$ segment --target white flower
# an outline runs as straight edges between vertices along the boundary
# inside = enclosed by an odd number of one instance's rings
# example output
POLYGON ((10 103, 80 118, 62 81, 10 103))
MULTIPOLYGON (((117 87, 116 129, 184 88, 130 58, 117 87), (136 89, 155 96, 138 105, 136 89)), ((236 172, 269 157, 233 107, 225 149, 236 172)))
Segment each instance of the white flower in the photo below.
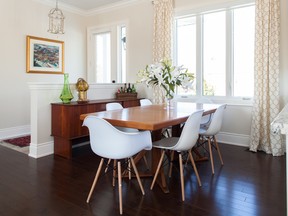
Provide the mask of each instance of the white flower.
POLYGON ((138 72, 138 77, 140 78, 140 82, 144 83, 148 86, 155 86, 157 85, 161 87, 165 90, 165 96, 168 97, 172 97, 175 92, 175 87, 177 86, 181 86, 185 89, 188 89, 188 87, 191 87, 194 77, 193 74, 189 73, 187 69, 186 69, 182 66, 172 66, 172 64, 171 60, 163 60, 155 64, 147 65, 145 69, 138 72))

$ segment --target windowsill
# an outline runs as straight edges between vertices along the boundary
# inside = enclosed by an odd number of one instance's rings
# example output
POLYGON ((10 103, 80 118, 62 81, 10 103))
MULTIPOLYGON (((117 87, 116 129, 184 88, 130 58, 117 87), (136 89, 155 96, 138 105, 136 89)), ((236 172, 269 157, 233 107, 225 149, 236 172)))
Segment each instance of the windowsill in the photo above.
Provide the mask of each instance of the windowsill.
POLYGON ((220 97, 210 96, 205 97, 189 96, 182 96, 178 95, 174 97, 177 101, 190 102, 194 102, 201 98, 206 98, 210 100, 214 103, 219 104, 224 103, 228 105, 241 106, 253 106, 253 98, 239 97, 220 97))

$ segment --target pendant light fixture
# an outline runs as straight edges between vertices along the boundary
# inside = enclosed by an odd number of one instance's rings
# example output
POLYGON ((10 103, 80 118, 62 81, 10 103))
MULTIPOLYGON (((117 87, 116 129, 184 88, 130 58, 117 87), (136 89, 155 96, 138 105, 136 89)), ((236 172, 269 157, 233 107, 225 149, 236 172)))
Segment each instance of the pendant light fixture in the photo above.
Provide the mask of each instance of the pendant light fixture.
POLYGON ((49 27, 48 32, 55 34, 64 34, 64 20, 65 18, 62 11, 58 8, 58 0, 56 0, 56 8, 51 9, 48 15, 49 19, 49 27))

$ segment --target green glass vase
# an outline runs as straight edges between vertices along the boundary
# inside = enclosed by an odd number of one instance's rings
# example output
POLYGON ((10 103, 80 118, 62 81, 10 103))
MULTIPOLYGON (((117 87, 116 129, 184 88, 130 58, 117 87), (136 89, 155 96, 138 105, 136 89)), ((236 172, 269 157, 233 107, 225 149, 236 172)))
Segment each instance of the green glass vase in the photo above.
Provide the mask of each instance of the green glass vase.
POLYGON ((69 75, 70 74, 66 73, 64 75, 64 84, 61 95, 60 94, 60 98, 64 104, 69 104, 73 98, 73 95, 70 88, 69 81, 69 75))

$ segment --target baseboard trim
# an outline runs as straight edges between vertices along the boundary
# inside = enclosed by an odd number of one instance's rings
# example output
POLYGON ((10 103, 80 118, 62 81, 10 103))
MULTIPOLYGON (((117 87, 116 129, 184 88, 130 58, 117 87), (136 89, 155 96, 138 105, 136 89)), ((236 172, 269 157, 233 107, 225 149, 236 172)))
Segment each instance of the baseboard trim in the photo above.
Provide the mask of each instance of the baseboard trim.
POLYGON ((52 141, 44 143, 42 143, 34 144, 36 143, 30 143, 29 154, 29 156, 34 158, 38 158, 50 155, 54 153, 54 142, 52 141))
POLYGON ((239 134, 223 132, 219 132, 221 133, 218 133, 216 137, 217 137, 217 141, 221 143, 229 144, 234 145, 246 147, 249 147, 250 137, 249 135, 239 134))
POLYGON ((23 136, 28 135, 31 133, 30 125, 25 125, 21 126, 15 127, 10 128, 0 129, 0 140, 3 140, 12 138, 19 137, 23 136))

